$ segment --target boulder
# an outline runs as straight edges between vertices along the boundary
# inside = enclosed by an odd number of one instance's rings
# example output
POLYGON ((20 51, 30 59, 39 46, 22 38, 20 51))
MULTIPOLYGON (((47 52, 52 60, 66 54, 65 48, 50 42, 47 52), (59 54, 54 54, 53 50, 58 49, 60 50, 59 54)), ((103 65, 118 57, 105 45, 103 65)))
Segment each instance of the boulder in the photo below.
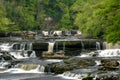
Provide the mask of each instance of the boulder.
POLYGON ((94 60, 90 59, 83 59, 85 60, 77 58, 72 58, 74 59, 69 59, 59 63, 55 63, 49 64, 49 67, 52 73, 59 74, 61 74, 67 71, 70 71, 74 69, 79 69, 84 68, 90 66, 94 66, 95 64, 94 60))
POLYGON ((48 57, 53 55, 53 52, 45 51, 42 53, 42 57, 48 57))
POLYGON ((116 60, 106 59, 102 59, 101 61, 102 65, 101 63, 102 67, 101 70, 110 70, 108 71, 114 70, 118 70, 119 69, 119 65, 120 65, 118 61, 116 60))

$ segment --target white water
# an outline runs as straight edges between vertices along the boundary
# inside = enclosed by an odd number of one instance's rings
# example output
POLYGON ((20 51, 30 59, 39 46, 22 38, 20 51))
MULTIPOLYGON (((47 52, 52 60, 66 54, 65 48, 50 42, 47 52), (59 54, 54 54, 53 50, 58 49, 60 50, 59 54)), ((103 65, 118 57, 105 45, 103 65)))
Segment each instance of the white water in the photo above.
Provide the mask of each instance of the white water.
POLYGON ((99 65, 97 66, 101 65, 101 60, 95 60, 96 65, 99 65))
POLYGON ((11 64, 8 62, 1 61, 0 64, 0 69, 5 69, 7 65, 11 64))
POLYGON ((31 55, 30 53, 30 58, 36 58, 37 57, 35 53, 35 51, 32 51, 31 55))
POLYGON ((120 49, 105 49, 107 50, 103 50, 99 53, 99 57, 116 57, 114 56, 119 57, 120 57, 120 49))
POLYGON ((104 41, 102 45, 104 51, 106 48, 106 44, 108 43, 104 41))
POLYGON ((20 59, 29 58, 26 54, 25 52, 24 54, 21 52, 10 52, 9 54, 13 56, 17 59, 20 59))
POLYGON ((10 43, 3 43, 1 44, 0 45, 0 49, 3 51, 9 51, 9 46, 8 48, 9 44, 10 43))
POLYGON ((92 57, 90 55, 86 54, 83 54, 80 56, 77 57, 92 57))
POLYGON ((23 51, 17 51, 15 52, 10 52, 9 54, 13 56, 17 59, 21 59, 30 58, 36 58, 36 56, 35 51, 31 51, 33 52, 29 55, 31 56, 28 56, 28 53, 23 51))
POLYGON ((48 59, 44 61, 51 62, 53 63, 54 62, 60 62, 64 60, 56 59, 48 59))
POLYGON ((28 64, 18 64, 15 68, 11 68, 4 71, 3 73, 7 73, 5 72, 10 73, 44 73, 45 67, 42 65, 30 64, 26 65, 28 64), (36 67, 36 68, 35 69, 35 67, 36 67))
POLYGON ((104 50, 98 50, 96 54, 96 52, 85 53, 80 56, 76 56, 79 57, 93 57, 93 55, 96 55, 98 57, 120 57, 120 49, 108 49, 104 50))
POLYGON ((48 45, 49 43, 48 48, 48 52, 53 52, 53 50, 55 42, 49 42, 48 45))
POLYGON ((82 51, 85 51, 85 47, 83 41, 81 41, 82 51))
MULTIPOLYGON (((83 79, 79 79, 75 77, 66 76, 62 74, 60 75, 55 76, 57 77, 61 77, 65 79, 72 80, 81 80, 83 79)), ((79 76, 79 75, 78 74, 78 76, 79 76)))
POLYGON ((100 43, 101 42, 96 42, 96 50, 101 50, 100 43))
MULTIPOLYGON (((79 57, 93 57, 93 56, 98 54, 95 52, 92 52, 88 53, 82 53, 81 56, 76 56, 79 57)), ((98 52, 99 52, 99 51, 98 50, 98 52)))
MULTIPOLYGON (((89 75, 89 73, 94 72, 96 70, 94 69, 79 69, 77 72, 77 70, 73 72, 67 71, 69 72, 64 72, 63 74, 59 75, 57 75, 66 79, 72 79, 77 80, 81 80, 89 75)), ((91 74, 91 76, 92 76, 92 75, 91 74)))

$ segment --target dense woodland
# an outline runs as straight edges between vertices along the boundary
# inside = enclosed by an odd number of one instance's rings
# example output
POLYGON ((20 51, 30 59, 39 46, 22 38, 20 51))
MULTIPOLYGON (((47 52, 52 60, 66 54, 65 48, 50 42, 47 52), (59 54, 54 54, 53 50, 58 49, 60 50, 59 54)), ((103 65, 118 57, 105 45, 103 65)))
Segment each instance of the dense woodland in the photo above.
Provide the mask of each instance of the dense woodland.
POLYGON ((120 0, 0 0, 0 31, 3 32, 19 31, 24 30, 43 30, 47 29, 58 30, 71 30, 73 29, 82 31, 84 37, 96 38, 100 38, 105 39, 109 42, 111 42, 115 43, 120 41, 120 0))

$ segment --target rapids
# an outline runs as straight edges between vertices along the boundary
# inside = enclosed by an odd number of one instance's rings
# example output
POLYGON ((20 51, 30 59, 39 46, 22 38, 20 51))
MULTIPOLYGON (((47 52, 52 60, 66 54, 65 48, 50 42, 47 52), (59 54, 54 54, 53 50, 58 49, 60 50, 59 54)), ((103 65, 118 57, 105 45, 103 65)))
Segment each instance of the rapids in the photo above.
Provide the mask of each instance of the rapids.
MULTIPOLYGON (((100 50, 100 45, 97 41, 96 43, 96 51, 90 52, 85 52, 79 56, 75 56, 68 59, 68 61, 72 59, 72 58, 84 60, 82 59, 92 59, 94 60, 96 64, 93 66, 88 66, 84 68, 80 69, 74 69, 69 71, 65 71, 64 73, 58 75, 53 73, 49 72, 46 71, 46 68, 50 69, 49 67, 50 64, 61 63, 63 63, 60 66, 63 64, 65 64, 65 60, 61 59, 37 59, 36 56, 35 52, 32 50, 30 49, 33 47, 30 47, 26 50, 22 48, 24 46, 25 48, 25 44, 19 44, 21 45, 21 49, 19 50, 11 50, 11 45, 9 48, 8 45, 10 44, 4 44, 0 46, 1 47, 5 46, 3 47, 5 48, 7 45, 7 48, 5 49, 2 48, 4 50, 9 51, 9 53, 4 52, 6 54, 0 53, 0 79, 3 80, 38 80, 81 80, 86 77, 91 76, 89 77, 94 77, 94 80, 96 80, 96 78, 100 77, 116 75, 119 75, 120 73, 120 49, 110 49, 100 50), (115 60, 117 64, 117 62, 119 62, 119 66, 118 66, 114 68, 118 70, 111 71, 105 72, 107 73, 101 73, 101 71, 98 69, 103 69, 100 67, 103 67, 102 59, 106 59, 112 61, 110 60, 115 60), (100 72, 101 74, 99 74, 100 72)), ((53 50, 54 43, 49 43, 48 50, 48 51, 52 52, 53 50)), ((82 47, 84 52, 84 44, 82 47)), ((68 62, 70 66, 71 63, 68 62)), ((111 63, 106 63, 109 64, 111 63)), ((74 65, 76 65, 75 63, 74 65)), ((48 70, 50 71, 52 70, 48 70)))

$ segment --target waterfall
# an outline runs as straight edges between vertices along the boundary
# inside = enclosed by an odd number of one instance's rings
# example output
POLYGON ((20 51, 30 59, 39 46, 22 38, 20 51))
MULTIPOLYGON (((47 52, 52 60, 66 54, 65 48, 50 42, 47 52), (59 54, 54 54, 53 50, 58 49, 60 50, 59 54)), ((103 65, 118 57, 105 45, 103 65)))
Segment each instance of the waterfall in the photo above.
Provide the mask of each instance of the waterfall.
POLYGON ((101 50, 100 43, 101 42, 96 42, 96 50, 101 50))
POLYGON ((41 72, 44 72, 45 70, 45 66, 41 65, 39 65, 39 69, 37 69, 41 72))
POLYGON ((32 51, 32 53, 30 55, 31 58, 36 58, 36 56, 35 51, 32 51))
POLYGON ((83 41, 81 41, 82 51, 85 51, 85 47, 83 41))
POLYGON ((24 64, 18 63, 20 64, 15 65, 14 68, 11 68, 4 71, 4 72, 17 73, 43 73, 45 69, 46 68, 42 65, 38 64, 31 64, 33 63, 29 64, 26 64, 22 63, 24 64))
POLYGON ((29 46, 29 50, 32 50, 32 43, 30 43, 29 46))
POLYGON ((19 68, 27 71, 34 70, 37 72, 44 72, 45 68, 43 65, 37 64, 18 64, 17 68, 19 68))
POLYGON ((104 51, 105 48, 106 50, 106 42, 104 41, 102 46, 104 51))
POLYGON ((48 45, 49 43, 48 48, 48 52, 53 52, 53 50, 55 42, 49 42, 48 45))

